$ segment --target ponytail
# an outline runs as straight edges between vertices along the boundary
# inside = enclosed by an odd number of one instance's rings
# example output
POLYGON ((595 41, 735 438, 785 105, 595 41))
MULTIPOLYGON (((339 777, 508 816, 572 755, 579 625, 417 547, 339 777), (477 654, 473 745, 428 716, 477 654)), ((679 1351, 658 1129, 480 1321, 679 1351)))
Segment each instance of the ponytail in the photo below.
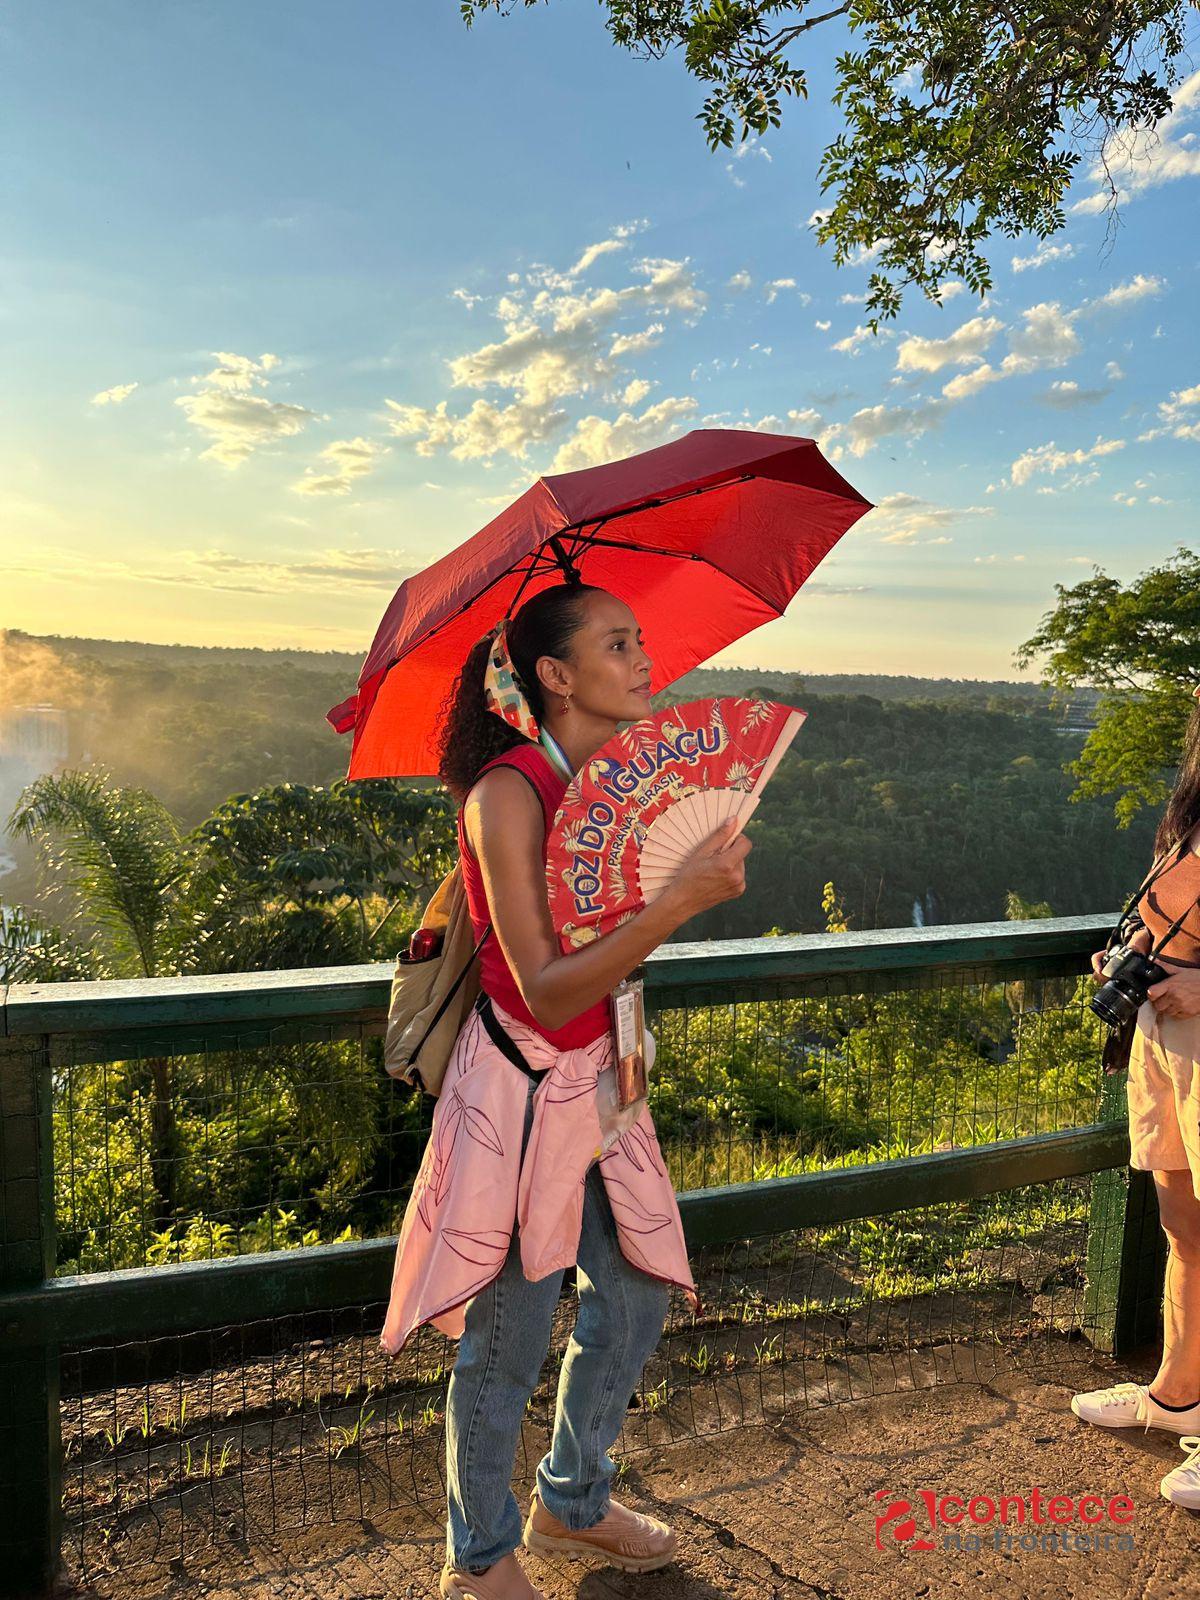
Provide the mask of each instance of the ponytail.
MULTIPOLYGON (((457 682, 442 706, 438 772, 454 799, 461 804, 483 765, 505 751, 527 742, 522 734, 485 706, 484 681, 493 636, 490 632, 471 648, 457 682)), ((572 642, 584 619, 584 596, 600 591, 589 585, 571 582, 544 589, 528 600, 508 623, 507 640, 516 675, 539 727, 545 716, 544 694, 536 670, 538 659, 548 655, 564 661, 572 659, 572 642)))

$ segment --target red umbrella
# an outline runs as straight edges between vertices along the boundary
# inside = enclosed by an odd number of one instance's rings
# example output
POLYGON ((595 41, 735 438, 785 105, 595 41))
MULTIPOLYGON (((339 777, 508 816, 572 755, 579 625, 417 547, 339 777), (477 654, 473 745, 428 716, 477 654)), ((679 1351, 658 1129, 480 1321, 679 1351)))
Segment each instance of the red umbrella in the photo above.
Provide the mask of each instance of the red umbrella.
POLYGON ((778 617, 834 544, 872 506, 827 462, 811 439, 742 430, 696 430, 669 444, 606 465, 539 478, 521 497, 470 540, 401 585, 385 613, 359 677, 358 692, 326 714, 339 734, 354 729, 349 778, 435 774, 440 709, 472 645, 525 599, 571 572, 627 601, 638 617, 653 664, 652 691, 658 691, 756 627, 778 617))

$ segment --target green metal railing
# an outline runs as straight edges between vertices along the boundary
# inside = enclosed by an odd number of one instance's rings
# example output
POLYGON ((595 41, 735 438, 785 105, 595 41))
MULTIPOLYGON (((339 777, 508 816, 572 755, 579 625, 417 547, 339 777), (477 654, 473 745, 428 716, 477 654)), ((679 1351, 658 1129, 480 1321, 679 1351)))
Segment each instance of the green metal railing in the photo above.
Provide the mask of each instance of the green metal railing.
MULTIPOLYGON (((80 1065, 175 1055, 198 1049, 276 1047, 319 1028, 322 1040, 377 1038, 384 1023, 391 966, 372 966, 157 980, 0 988, 0 1519, 0 1595, 47 1594, 59 1562, 63 1470, 60 1416, 60 1353, 64 1348, 190 1334, 219 1322, 226 1326, 376 1304, 387 1297, 395 1238, 371 1238, 159 1266, 58 1276, 53 1135, 57 1086, 80 1065)), ((1095 1102, 1087 1122, 960 1145, 953 1130, 945 1148, 751 1181, 678 1187, 690 1250, 889 1215, 1071 1179, 1091 1179, 1082 1331, 1096 1348, 1118 1355, 1153 1336, 1161 1298, 1162 1248, 1151 1183, 1143 1173, 1128 1175, 1123 1078, 1100 1081, 1098 1058, 1095 1102)), ((652 1015, 667 1017, 796 1001, 829 1004, 844 994, 936 991, 973 984, 1036 985, 1080 977, 1113 919, 1090 917, 666 946, 650 958, 647 985, 652 1015)))

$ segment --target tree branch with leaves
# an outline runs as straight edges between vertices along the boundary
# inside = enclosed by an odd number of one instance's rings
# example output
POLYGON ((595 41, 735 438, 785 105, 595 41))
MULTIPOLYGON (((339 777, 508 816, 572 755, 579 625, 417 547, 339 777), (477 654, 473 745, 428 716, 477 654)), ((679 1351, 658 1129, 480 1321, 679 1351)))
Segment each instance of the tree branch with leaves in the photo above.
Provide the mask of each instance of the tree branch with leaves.
MULTIPOLYGON (((992 285, 985 245, 995 236, 1047 238, 1063 227, 1065 195, 1082 162, 1103 163, 1112 138, 1123 130, 1151 131, 1169 112, 1183 54, 1191 0, 1114 0, 1086 7, 1073 0, 1011 0, 995 6, 972 0, 849 0, 840 6, 797 4, 795 0, 599 0, 615 44, 645 59, 681 53, 690 74, 708 90, 698 118, 714 151, 781 126, 785 100, 808 96, 808 69, 794 51, 820 29, 841 25, 834 97, 846 124, 819 160, 818 177, 832 204, 814 218, 815 233, 839 265, 871 259, 866 311, 870 327, 897 315, 907 285, 936 300, 946 280, 960 279, 982 296, 992 285)), ((487 11, 506 15, 544 0, 459 0, 468 27, 487 11)))

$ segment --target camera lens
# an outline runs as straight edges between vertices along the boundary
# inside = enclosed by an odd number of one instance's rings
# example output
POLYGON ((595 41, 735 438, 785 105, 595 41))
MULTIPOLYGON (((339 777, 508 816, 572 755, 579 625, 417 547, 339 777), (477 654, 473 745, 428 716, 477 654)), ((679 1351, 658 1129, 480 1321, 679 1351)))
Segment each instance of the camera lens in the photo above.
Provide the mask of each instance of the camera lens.
POLYGON ((1091 1009, 1112 1027, 1120 1026, 1136 1015, 1145 996, 1131 990, 1118 979, 1112 979, 1101 987, 1091 999, 1091 1009))

